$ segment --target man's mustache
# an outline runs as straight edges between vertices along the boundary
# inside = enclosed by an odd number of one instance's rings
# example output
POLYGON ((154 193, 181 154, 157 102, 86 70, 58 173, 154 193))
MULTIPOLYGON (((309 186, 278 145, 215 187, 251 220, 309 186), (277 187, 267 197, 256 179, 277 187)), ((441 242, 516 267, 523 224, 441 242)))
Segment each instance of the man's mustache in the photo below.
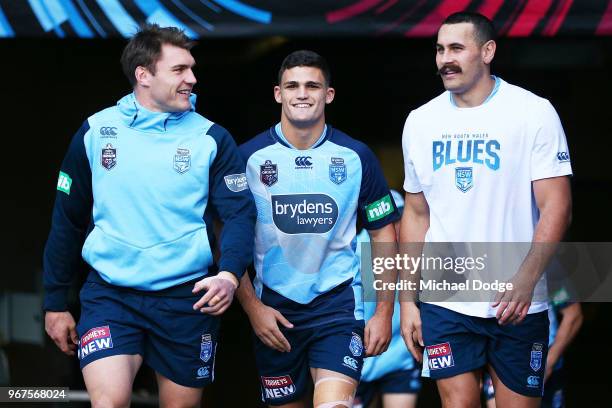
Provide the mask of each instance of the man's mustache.
POLYGON ((463 72, 462 71, 460 67, 458 65, 450 63, 451 64, 446 64, 441 67, 441 68, 437 70, 437 75, 441 75, 447 70, 453 71, 459 73, 463 72))

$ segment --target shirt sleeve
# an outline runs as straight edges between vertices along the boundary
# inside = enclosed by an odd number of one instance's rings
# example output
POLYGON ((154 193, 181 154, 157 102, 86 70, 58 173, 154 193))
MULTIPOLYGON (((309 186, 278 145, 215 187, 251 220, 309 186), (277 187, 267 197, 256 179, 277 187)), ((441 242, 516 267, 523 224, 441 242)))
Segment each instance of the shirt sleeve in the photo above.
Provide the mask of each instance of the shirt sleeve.
POLYGON ((248 265, 252 262, 252 258, 256 213, 254 200, 247 183, 245 164, 234 141, 228 131, 217 125, 213 125, 212 136, 217 142, 218 150, 210 171, 210 181, 209 204, 213 206, 216 213, 224 224, 220 239, 220 249, 219 270, 233 273, 240 279, 248 265))
POLYGON ((531 109, 533 113, 532 120, 537 126, 533 129, 535 137, 531 154, 531 181, 535 180, 568 175, 572 174, 569 152, 565 134, 558 115, 554 108, 547 99, 540 99, 535 109, 531 109))
POLYGON ((48 311, 65 311, 67 307, 67 295, 80 261, 81 251, 91 220, 93 201, 91 179, 91 170, 85 148, 84 138, 89 129, 89 125, 86 120, 73 138, 61 166, 58 179, 56 197, 53 210, 51 228, 45 247, 43 257, 43 284, 45 291, 43 307, 48 311))
POLYGON ((406 192, 413 193, 417 193, 422 191, 422 188, 418 179, 411 156, 410 142, 410 138, 415 137, 411 130, 411 113, 406 120, 403 131, 402 140, 402 145, 404 164, 405 177, 403 187, 406 192))
POLYGON ((359 153, 362 164, 362 177, 360 195, 359 193, 358 213, 366 229, 371 230, 379 229, 399 219, 399 213, 389 189, 378 160, 373 153, 367 146, 363 145, 362 151, 359 153))

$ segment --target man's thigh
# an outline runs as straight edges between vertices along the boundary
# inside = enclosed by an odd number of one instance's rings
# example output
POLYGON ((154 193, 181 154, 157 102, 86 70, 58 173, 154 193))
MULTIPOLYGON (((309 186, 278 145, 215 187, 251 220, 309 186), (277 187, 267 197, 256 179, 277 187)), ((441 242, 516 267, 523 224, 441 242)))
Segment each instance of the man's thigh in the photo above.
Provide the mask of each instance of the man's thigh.
POLYGON ((309 367, 319 369, 327 370, 342 374, 357 381, 357 383, 360 379, 365 350, 363 344, 364 320, 347 320, 318 326, 314 329, 316 334, 310 344, 308 351, 309 367))
POLYGON ((312 329, 294 330, 288 330, 282 329, 284 335, 292 347, 290 352, 279 352, 265 345, 258 337, 254 335, 254 348, 256 363, 258 371, 262 396, 262 401, 271 406, 284 406, 288 404, 300 406, 305 394, 310 388, 310 379, 307 355, 309 343, 312 336, 312 329))
POLYGON ((139 300, 131 294, 126 294, 105 285, 91 282, 86 282, 80 292, 81 315, 76 328, 79 338, 77 353, 82 371, 89 364, 100 359, 117 355, 144 355, 143 345, 144 333, 142 325, 143 321, 130 312, 131 306, 139 304, 139 300))
POLYGON ((183 387, 196 388, 201 388, 213 382, 216 352, 218 345, 219 318, 193 310, 193 305, 201 296, 185 297, 167 297, 151 296, 146 298, 145 303, 148 319, 147 336, 144 342, 144 361, 164 378, 183 387))
MULTIPOLYGON (((529 397, 541 397, 543 393, 543 381, 548 349, 548 332, 549 324, 547 311, 528 315, 522 322, 516 325, 508 325, 500 326, 495 322, 490 325, 491 339, 488 345, 487 354, 487 361, 492 367, 503 384, 515 393, 529 397)), ((500 397, 496 388, 496 401, 500 397)))
POLYGON ((82 371, 87 390, 93 406, 104 406, 127 407, 130 403, 133 381, 137 372, 141 365, 143 358, 139 355, 113 355, 93 361, 85 366, 82 371))
POLYGON ((472 372, 480 369, 486 364, 487 336, 479 332, 475 326, 475 321, 473 317, 464 315, 439 306, 423 303, 421 307, 422 330, 425 347, 423 358, 423 376, 438 380, 452 377, 460 374, 472 372))

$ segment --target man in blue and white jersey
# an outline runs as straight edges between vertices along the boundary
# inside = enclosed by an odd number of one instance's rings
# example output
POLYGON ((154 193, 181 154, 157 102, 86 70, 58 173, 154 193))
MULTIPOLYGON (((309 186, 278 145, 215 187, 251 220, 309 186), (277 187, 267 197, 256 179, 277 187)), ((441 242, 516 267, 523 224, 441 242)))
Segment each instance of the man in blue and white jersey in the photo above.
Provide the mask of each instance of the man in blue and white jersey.
MULTIPOLYGON (((284 58, 274 92, 276 101, 282 106, 281 121, 239 147, 247 164, 247 179, 257 205, 254 263, 256 274, 253 287, 246 274, 237 295, 252 324, 255 334, 255 352, 264 401, 269 405, 294 407, 309 406, 303 398, 311 378, 314 383, 314 407, 351 407, 360 374, 364 355, 376 355, 385 350, 390 339, 393 300, 379 303, 375 314, 364 328, 361 288, 353 279, 360 265, 356 253, 356 223, 359 216, 375 242, 387 242, 395 248, 394 222, 399 217, 377 159, 367 146, 325 123, 325 105, 332 102, 334 95, 327 64, 321 56, 311 51, 297 51, 284 58)), ((390 281, 396 278, 394 269, 386 276, 390 281)))
POLYGON ((129 406, 132 382, 143 361, 155 370, 159 387, 160 405, 165 406, 195 407, 200 405, 202 387, 213 380, 219 318, 231 302, 240 278, 250 262, 255 219, 255 206, 247 187, 243 161, 231 136, 225 129, 196 113, 194 105, 196 97, 192 92, 196 79, 192 70, 195 62, 189 50, 195 44, 178 28, 146 25, 127 43, 121 59, 123 69, 134 90, 116 104, 89 117, 74 136, 61 166, 50 234, 44 251, 45 323, 47 333, 68 356, 77 353, 92 406, 129 406), (80 293, 81 315, 78 326, 67 309, 67 292, 75 275, 80 255, 90 267, 90 273, 80 293), (211 223, 216 216, 224 223, 218 266, 213 261, 214 238, 211 223))
MULTIPOLYGON (((392 318, 392 338, 387 350, 380 355, 369 357, 364 360, 360 382, 358 386, 355 401, 355 408, 366 408, 381 395, 382 408, 412 408, 416 407, 418 393, 421 388, 421 369, 409 352, 400 334, 400 305, 396 302, 392 318)), ((369 244, 370 240, 368 230, 364 229, 357 236, 357 253, 362 265, 372 262, 367 253, 362 253, 361 248, 363 244, 369 244)), ((364 294, 364 315, 366 322, 374 315, 376 303, 364 294)), ((391 190, 392 196, 401 215, 404 205, 404 198, 395 190, 391 190)), ((361 275, 368 272, 362 268, 361 273, 356 274, 356 279, 361 280, 361 275)), ((394 223, 397 235, 399 235, 399 220, 394 223)))
POLYGON ((569 223, 571 211, 571 196, 569 178, 572 172, 565 135, 558 116, 549 101, 490 74, 490 67, 496 48, 492 23, 481 14, 465 12, 449 15, 438 31, 436 50, 436 66, 447 91, 410 113, 406 121, 402 140, 405 170, 405 205, 401 226, 401 243, 426 242, 430 248, 437 242, 527 243, 526 257, 521 257, 511 282, 515 286, 493 302, 422 302, 419 310, 415 302, 401 302, 403 336, 413 355, 420 360, 425 346, 423 373, 436 380, 443 406, 474 407, 479 405, 481 372, 484 367, 491 373, 498 403, 502 406, 531 407, 539 406, 543 390, 548 334, 546 287, 543 272, 555 243, 561 240, 569 223))

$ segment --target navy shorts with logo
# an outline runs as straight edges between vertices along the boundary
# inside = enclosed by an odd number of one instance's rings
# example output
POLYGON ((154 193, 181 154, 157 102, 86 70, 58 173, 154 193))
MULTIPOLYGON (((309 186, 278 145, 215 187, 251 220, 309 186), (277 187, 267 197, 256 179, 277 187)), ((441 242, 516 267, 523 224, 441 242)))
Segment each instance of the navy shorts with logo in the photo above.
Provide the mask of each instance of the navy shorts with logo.
POLYGON ((185 297, 160 296, 160 292, 153 294, 87 280, 80 292, 81 308, 81 317, 77 326, 79 338, 78 353, 81 369, 90 363, 101 358, 116 355, 141 355, 145 363, 159 373, 178 384, 190 387, 203 387, 214 380, 214 363, 218 336, 219 318, 193 310, 192 306, 203 295, 185 297))
POLYGON ((421 369, 419 365, 414 368, 409 370, 400 370, 392 372, 380 378, 373 381, 361 381, 357 389, 356 398, 363 407, 368 407, 377 394, 417 394, 421 388, 421 369))
POLYGON ((362 341, 364 329, 364 320, 343 320, 319 326, 301 329, 287 329, 281 326, 281 330, 291 346, 291 351, 287 353, 280 352, 268 347, 255 336, 255 355, 262 388, 262 398, 268 405, 280 405, 301 399, 308 388, 311 378, 309 368, 321 368, 341 373, 359 381, 362 367, 364 350, 362 341))
MULTIPOLYGON (((544 386, 544 394, 541 403, 540 408, 564 408, 565 406, 563 387, 564 382, 563 369, 554 369, 544 386)), ((495 398, 495 393, 491 377, 485 372, 484 380, 483 393, 485 400, 489 400, 495 398)))
POLYGON ((540 398, 543 394, 543 379, 548 349, 548 330, 549 326, 548 315, 546 311, 530 314, 518 325, 499 325, 496 318, 483 318, 466 315, 435 305, 425 303, 421 305, 421 319, 423 323, 423 337, 425 344, 423 375, 436 379, 446 378, 485 367, 488 363, 494 368, 502 383, 510 389, 522 395, 540 398))

